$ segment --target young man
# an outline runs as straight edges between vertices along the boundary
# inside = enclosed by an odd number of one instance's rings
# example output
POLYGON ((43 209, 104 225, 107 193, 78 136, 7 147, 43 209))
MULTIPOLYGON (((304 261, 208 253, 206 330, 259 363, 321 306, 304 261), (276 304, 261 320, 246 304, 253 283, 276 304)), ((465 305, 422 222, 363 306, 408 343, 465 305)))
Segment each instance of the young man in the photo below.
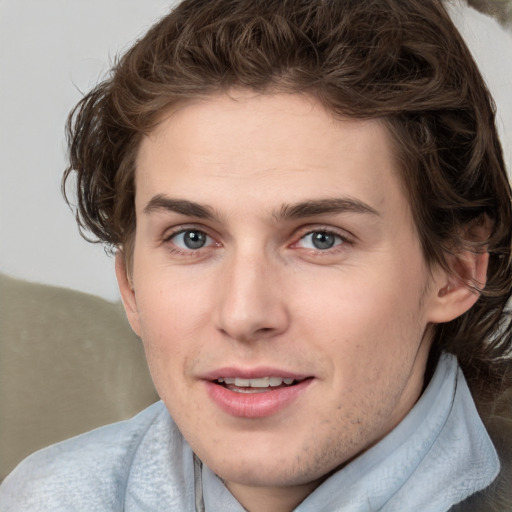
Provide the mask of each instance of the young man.
POLYGON ((162 401, 129 421, 107 427, 47 449, 26 460, 5 482, 0 499, 2 510, 252 511, 383 511, 509 510, 505 452, 497 454, 483 421, 499 449, 506 436, 500 417, 510 383, 510 326, 505 309, 511 286, 511 197, 495 127, 492 102, 474 62, 440 1, 340 0, 186 0, 128 51, 109 78, 83 99, 70 120, 71 164, 66 176, 77 176, 79 224, 116 249, 116 270, 128 320, 143 342, 153 379, 162 401))

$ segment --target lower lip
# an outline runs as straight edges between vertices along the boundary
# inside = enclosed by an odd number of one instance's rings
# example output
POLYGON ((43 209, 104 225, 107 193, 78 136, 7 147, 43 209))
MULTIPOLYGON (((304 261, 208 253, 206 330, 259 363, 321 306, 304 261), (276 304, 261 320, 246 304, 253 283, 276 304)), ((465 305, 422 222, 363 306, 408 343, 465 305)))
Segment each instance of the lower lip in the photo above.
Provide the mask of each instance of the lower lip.
POLYGON ((210 381, 205 381, 208 394, 215 404, 226 413, 233 416, 245 418, 263 418, 275 414, 288 406, 298 398, 306 389, 312 383, 312 379, 306 379, 296 384, 286 387, 275 389, 268 388, 270 391, 250 393, 241 393, 229 390, 223 386, 210 381))

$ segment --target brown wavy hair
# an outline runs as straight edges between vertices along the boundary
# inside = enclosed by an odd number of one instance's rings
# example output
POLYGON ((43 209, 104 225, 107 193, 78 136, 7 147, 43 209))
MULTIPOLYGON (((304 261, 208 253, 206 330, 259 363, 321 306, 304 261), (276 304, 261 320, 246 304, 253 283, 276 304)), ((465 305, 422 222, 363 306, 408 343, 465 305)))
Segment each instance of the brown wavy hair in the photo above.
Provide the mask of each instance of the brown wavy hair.
POLYGON ((488 250, 490 257, 487 284, 475 306, 460 318, 434 327, 434 355, 445 349, 456 354, 474 392, 483 396, 511 377, 506 373, 512 348, 509 316, 506 309, 512 282, 511 247, 512 225, 511 194, 496 128, 494 104, 473 59, 440 0, 185 0, 147 32, 114 66, 106 80, 84 97, 70 115, 68 126, 70 164, 65 173, 63 186, 72 175, 77 181, 77 219, 82 232, 88 231, 98 240, 130 256, 136 224, 134 176, 136 155, 142 137, 153 129, 162 113, 176 104, 236 87, 249 88, 260 93, 277 92, 309 94, 335 115, 382 119, 391 134, 402 180, 410 203, 426 261, 447 266, 446 256, 462 250, 488 250), (483 222, 492 227, 488 240, 471 240, 471 227, 483 222))

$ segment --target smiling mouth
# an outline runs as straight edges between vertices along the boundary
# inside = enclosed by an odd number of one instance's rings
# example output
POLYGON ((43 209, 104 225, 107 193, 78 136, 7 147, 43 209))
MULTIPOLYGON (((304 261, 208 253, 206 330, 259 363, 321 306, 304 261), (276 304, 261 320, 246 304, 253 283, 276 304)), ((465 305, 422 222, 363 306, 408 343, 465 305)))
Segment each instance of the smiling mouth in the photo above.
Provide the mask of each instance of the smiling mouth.
POLYGON ((301 397, 315 380, 314 376, 295 375, 287 373, 279 377, 271 370, 267 373, 260 370, 244 371, 231 370, 226 368, 204 380, 206 387, 206 391, 212 401, 222 411, 232 417, 251 419, 258 419, 273 416, 289 406, 301 397))
POLYGON ((231 391, 239 393, 264 393, 283 388, 291 387, 301 381, 299 381, 293 378, 271 377, 255 378, 251 379, 241 378, 221 377, 213 381, 217 384, 222 386, 231 391))

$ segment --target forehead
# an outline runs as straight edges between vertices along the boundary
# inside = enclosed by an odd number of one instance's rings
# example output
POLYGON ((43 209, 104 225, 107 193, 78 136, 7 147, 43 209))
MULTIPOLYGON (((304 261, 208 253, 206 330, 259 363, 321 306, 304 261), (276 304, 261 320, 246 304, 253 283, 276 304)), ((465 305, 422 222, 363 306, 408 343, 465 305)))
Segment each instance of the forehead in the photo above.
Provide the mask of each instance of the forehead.
POLYGON ((227 210, 232 202, 238 210, 246 208, 270 208, 271 204, 297 202, 313 198, 349 197, 363 201, 377 210, 399 198, 403 199, 391 143, 384 123, 378 120, 336 119, 311 97, 297 94, 263 95, 245 91, 234 91, 185 104, 169 113, 141 143, 136 164, 136 206, 139 215, 152 197, 163 194, 218 206, 227 210))

